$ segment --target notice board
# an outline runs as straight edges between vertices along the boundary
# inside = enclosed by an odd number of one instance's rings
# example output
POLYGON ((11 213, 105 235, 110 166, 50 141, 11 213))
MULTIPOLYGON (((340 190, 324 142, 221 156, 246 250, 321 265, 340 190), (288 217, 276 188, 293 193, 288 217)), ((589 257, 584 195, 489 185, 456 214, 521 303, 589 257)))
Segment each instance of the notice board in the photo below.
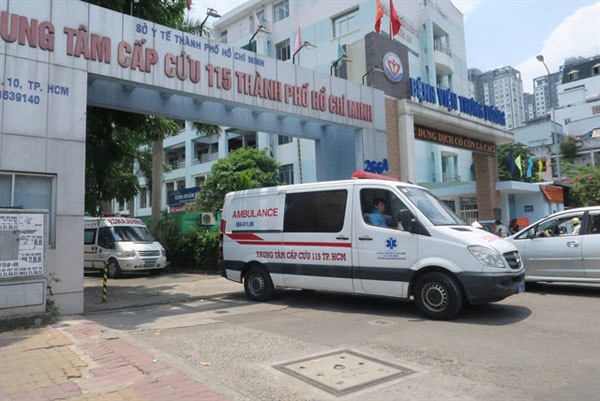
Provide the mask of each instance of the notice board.
POLYGON ((0 209, 0 279, 40 276, 44 274, 45 251, 46 239, 45 214, 41 212, 30 212, 23 210, 16 210, 0 209))

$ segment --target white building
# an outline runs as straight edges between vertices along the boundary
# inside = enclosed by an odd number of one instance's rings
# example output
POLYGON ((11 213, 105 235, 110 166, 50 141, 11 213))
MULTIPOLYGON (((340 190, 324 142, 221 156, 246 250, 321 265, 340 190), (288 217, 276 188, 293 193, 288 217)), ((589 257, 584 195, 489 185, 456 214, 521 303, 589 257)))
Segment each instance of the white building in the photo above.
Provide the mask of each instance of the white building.
POLYGON ((523 90, 521 75, 519 71, 510 66, 506 66, 481 73, 475 69, 471 69, 470 76, 474 83, 476 98, 481 102, 487 105, 495 104, 500 109, 505 112, 506 118, 506 129, 512 129, 523 125, 524 117, 523 90))

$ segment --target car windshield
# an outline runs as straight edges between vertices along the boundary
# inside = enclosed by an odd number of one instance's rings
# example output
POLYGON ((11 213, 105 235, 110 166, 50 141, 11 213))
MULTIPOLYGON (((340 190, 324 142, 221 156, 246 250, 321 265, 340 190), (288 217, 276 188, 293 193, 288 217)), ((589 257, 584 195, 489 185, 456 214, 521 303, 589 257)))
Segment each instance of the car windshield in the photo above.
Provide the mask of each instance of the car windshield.
POLYGON ((153 242, 154 238, 147 228, 143 226, 114 226, 111 230, 115 241, 140 241, 153 242))
POLYGON ((446 225, 466 225, 466 223, 451 210, 448 206, 429 191, 421 188, 407 187, 398 187, 399 191, 403 193, 429 220, 433 224, 437 226, 446 225))

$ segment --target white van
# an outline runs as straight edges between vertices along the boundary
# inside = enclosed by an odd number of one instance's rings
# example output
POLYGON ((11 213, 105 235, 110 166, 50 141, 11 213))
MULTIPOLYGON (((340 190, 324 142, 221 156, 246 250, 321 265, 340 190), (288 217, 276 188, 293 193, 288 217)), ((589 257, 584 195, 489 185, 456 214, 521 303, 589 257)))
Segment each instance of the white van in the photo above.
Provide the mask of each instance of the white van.
POLYGON ((455 317, 465 303, 475 304, 498 301, 524 290, 524 270, 516 247, 493 234, 466 224, 446 205, 425 188, 391 180, 356 179, 349 180, 274 187, 233 192, 226 195, 222 215, 219 263, 222 276, 243 284, 247 295, 252 300, 265 301, 272 296, 274 288, 284 287, 408 298, 412 296, 423 314, 432 319, 450 319, 455 317))
POLYGON ((112 278, 120 277, 122 271, 149 271, 155 274, 160 273, 166 266, 166 252, 160 243, 156 241, 144 223, 139 219, 135 218, 114 216, 114 217, 90 218, 86 217, 84 225, 84 270, 103 270, 105 265, 108 264, 108 276, 112 278))

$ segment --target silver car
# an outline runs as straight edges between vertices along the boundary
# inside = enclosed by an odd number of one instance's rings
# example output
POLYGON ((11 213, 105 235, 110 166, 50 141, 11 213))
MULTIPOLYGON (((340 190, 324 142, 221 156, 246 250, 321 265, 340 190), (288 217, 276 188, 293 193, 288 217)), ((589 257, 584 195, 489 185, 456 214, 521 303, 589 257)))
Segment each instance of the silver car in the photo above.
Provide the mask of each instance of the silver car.
POLYGON ((518 247, 526 272, 526 281, 597 283, 600 283, 600 206, 587 207, 567 210, 550 215, 540 220, 511 236, 506 238, 518 247))

